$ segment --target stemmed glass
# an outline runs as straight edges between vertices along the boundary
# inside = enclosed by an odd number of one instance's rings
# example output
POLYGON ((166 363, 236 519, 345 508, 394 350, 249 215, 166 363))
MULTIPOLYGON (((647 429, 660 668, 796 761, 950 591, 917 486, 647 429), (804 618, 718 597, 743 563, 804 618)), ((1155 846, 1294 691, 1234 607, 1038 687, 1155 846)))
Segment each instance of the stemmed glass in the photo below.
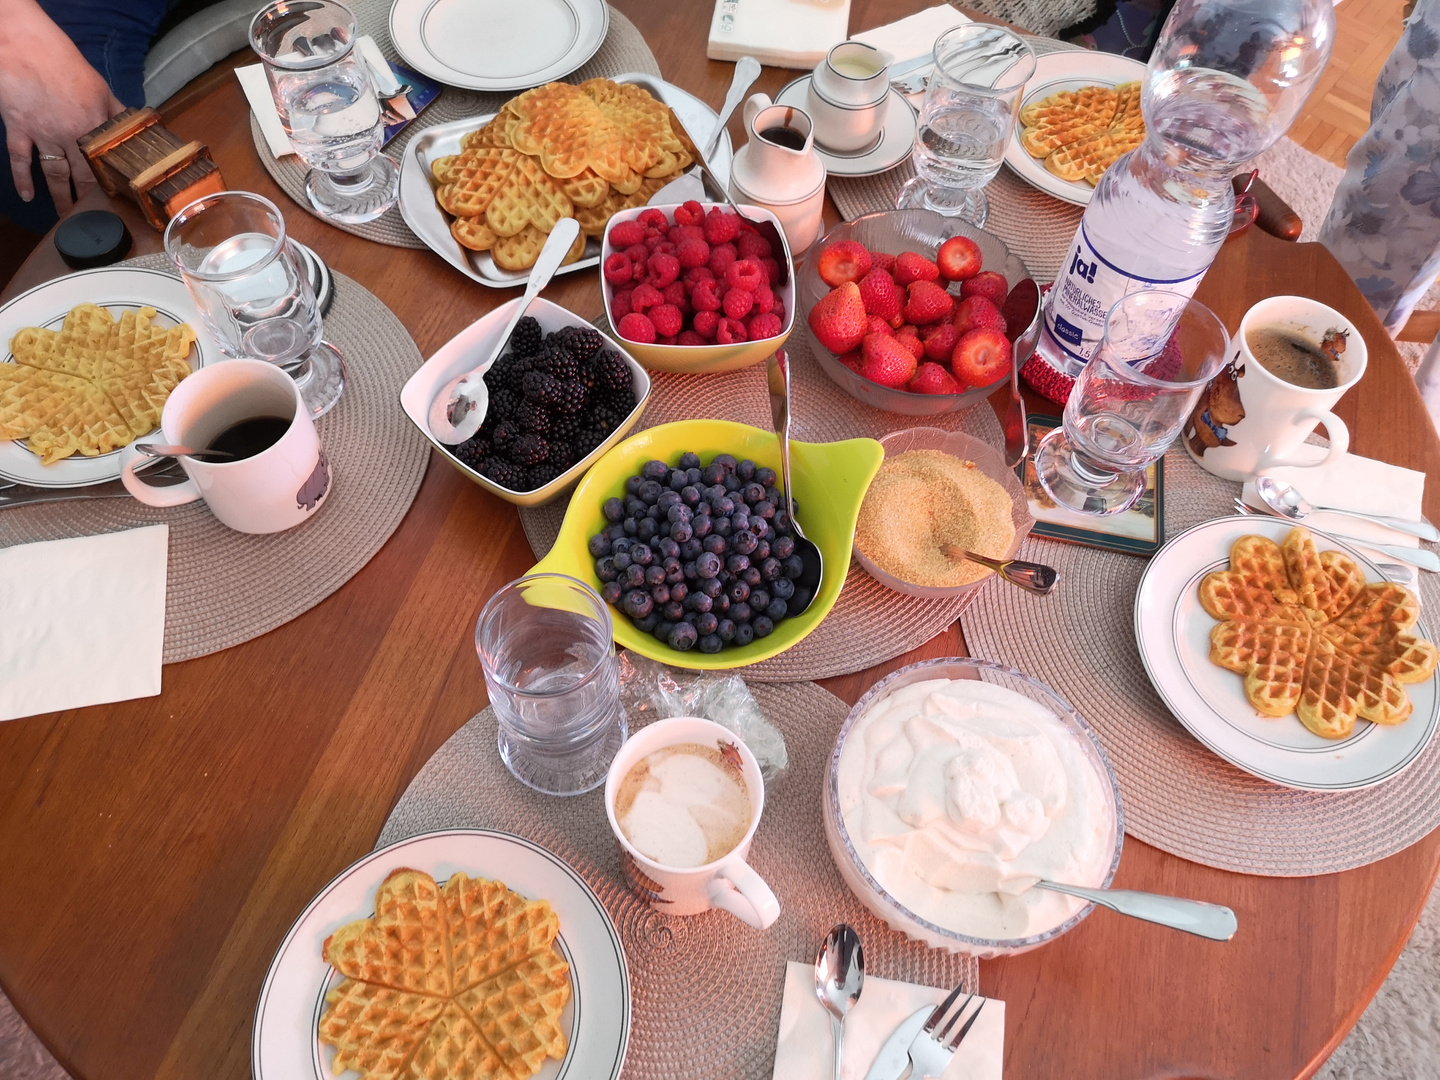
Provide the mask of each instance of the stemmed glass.
POLYGON ((344 389, 345 361, 337 349, 322 340, 321 318, 303 258, 286 237, 284 218, 271 201, 253 193, 229 191, 207 196, 190 203, 171 219, 164 234, 165 252, 178 269, 206 327, 226 357, 267 360, 285 369, 294 379, 313 418, 325 414, 339 399, 344 389))
POLYGON ((1133 293, 1121 299, 1108 312, 1101 348, 1080 373, 1065 407, 1063 425, 1050 433, 1037 447, 1034 464, 1039 481, 1057 503, 1077 512, 1098 515, 1118 514, 1132 506, 1146 490, 1146 470, 1174 441, 1202 391, 1226 362, 1230 339, 1222 323, 1206 306, 1180 294, 1155 290, 1133 293))
POLYGON ((356 223, 374 220, 397 202, 398 166, 379 151, 384 129, 380 104, 367 68, 353 50, 357 24, 351 10, 333 0, 274 0, 255 16, 250 29, 250 44, 263 61, 281 121, 299 157, 310 167, 305 186, 310 202, 321 215, 341 222, 356 223))
POLYGON ((913 160, 916 174, 902 189, 896 204, 901 209, 923 207, 983 226, 988 215, 988 200, 983 189, 997 174, 1013 129, 1025 85, 1035 71, 1036 61, 1031 48, 1015 34, 996 26, 968 23, 941 34, 934 46, 934 70, 927 85, 919 116, 913 160))

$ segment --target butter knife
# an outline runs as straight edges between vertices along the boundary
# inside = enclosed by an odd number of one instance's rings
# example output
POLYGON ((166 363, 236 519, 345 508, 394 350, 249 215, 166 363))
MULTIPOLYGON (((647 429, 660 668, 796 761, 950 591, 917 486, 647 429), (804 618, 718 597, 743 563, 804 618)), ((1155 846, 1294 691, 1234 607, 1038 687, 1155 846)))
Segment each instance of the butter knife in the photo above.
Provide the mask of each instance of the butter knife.
POLYGON ((884 1043, 866 1075, 864 1080, 898 1080, 910 1063, 909 1046, 923 1026, 927 1018, 934 1010, 933 1004, 921 1008, 901 1023, 884 1043))

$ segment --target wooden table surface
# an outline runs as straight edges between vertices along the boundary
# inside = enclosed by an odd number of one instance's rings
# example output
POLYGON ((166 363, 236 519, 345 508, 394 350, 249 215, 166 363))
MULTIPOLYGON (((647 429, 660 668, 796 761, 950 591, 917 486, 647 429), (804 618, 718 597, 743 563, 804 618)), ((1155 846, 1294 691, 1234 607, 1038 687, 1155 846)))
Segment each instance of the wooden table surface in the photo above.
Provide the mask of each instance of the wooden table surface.
MULTIPOLYGON (((248 1077, 252 1013, 268 962, 294 916, 339 869, 369 850, 402 790, 436 748, 486 702, 470 632, 481 606, 499 584, 523 574, 533 561, 514 511, 433 458, 418 497, 396 534, 357 576, 317 608, 259 639, 218 654, 166 668, 162 696, 0 723, 0 983, 61 1062, 81 1079, 248 1077), (455 582, 465 582, 467 602, 455 605, 455 582)), ((981 964, 983 992, 1007 1001, 1006 1077, 1308 1077, 1344 1036, 1389 971, 1422 907, 1440 862, 1440 833, 1363 870, 1298 880, 1254 877, 1207 869, 1129 839, 1115 885, 1219 901, 1236 909, 1241 929, 1231 944, 1215 944, 1100 912, 1055 944, 1018 958, 981 964)), ((226 72, 205 76, 166 111, 176 132, 208 143, 231 186, 259 191, 282 205, 293 234, 394 309, 426 355, 508 295, 473 286, 431 253, 383 247, 331 229, 288 202, 257 163, 240 88, 226 72)), ((1331 303, 1361 327, 1371 355, 1368 375, 1339 405, 1357 452, 1440 475, 1440 445, 1411 380, 1362 296, 1321 246, 1284 244, 1253 229, 1225 246, 1198 294, 1233 330, 1247 306, 1267 295, 1297 291, 1331 303)), ((614 0, 644 31, 667 78, 719 106, 733 66, 703 58, 709 5, 614 0)), ((848 702, 888 671, 921 658, 964 653, 953 627, 902 659, 825 685, 848 702)), ((561 279, 547 295, 588 318, 601 310, 593 272, 561 279)), ((921 0, 853 0, 852 29, 878 25, 920 6, 921 0)), ((47 242, 24 267, 5 296, 65 271, 47 242)), ((130 218, 138 253, 160 246, 132 209, 116 207, 130 218)), ((759 87, 774 92, 791 74, 767 69, 759 87)), ((1440 495, 1432 484, 1425 509, 1440 517, 1440 495)))

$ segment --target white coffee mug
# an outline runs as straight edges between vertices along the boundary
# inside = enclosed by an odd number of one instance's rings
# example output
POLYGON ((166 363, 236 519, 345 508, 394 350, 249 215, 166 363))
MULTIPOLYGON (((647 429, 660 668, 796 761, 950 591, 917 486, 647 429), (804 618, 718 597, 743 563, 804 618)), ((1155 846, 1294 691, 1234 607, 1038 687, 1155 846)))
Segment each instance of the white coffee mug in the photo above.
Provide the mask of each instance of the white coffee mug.
POLYGON ((1357 327, 1337 311, 1316 301, 1300 296, 1275 296, 1259 302, 1247 311, 1233 340, 1232 360, 1204 390, 1181 438, 1191 457, 1205 470, 1227 479, 1245 481, 1276 467, 1310 467, 1334 460, 1349 450, 1348 426, 1330 410, 1362 377, 1367 367, 1367 346, 1357 327), (1318 345, 1331 330, 1345 332, 1347 341, 1338 361, 1339 385, 1325 390, 1297 386, 1272 373, 1252 356, 1247 334, 1260 329, 1291 331, 1318 345), (1321 423, 1329 439, 1329 454, 1319 461, 1296 458, 1295 451, 1321 423))
POLYGON ((245 419, 277 416, 290 422, 280 439, 255 455, 232 462, 181 457, 187 481, 168 487, 150 486, 133 470, 146 459, 135 453, 124 462, 121 477, 126 489, 140 502, 157 507, 175 506, 204 498, 217 520, 237 531, 259 534, 278 532, 302 523, 324 503, 331 485, 330 468, 309 413, 291 376, 273 364, 251 359, 234 359, 211 364, 188 375, 171 393, 162 411, 161 430, 165 443, 206 449, 215 437, 245 419))
POLYGON ((753 927, 764 930, 777 919, 781 908, 773 892, 745 860, 764 807, 763 777, 755 758, 744 742, 725 727, 705 719, 684 717, 660 720, 632 735, 617 753, 608 772, 605 788, 606 815, 621 849, 622 868, 631 886, 660 912, 672 915, 691 915, 720 907, 753 927), (647 755, 666 747, 681 744, 698 744, 738 755, 744 784, 751 803, 751 823, 738 844, 729 853, 710 863, 694 868, 667 867, 645 856, 626 839, 617 819, 615 805, 621 784, 631 769, 647 755))

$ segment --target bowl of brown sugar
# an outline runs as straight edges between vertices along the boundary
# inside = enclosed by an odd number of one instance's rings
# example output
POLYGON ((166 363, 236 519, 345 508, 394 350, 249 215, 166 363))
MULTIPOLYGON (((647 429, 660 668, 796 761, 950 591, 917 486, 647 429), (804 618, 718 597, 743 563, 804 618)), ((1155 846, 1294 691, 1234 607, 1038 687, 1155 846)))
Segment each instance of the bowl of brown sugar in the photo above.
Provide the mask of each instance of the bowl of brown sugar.
POLYGON ((881 584, 903 594, 928 599, 953 598, 978 591, 994 573, 981 565, 946 555, 947 544, 997 559, 1014 558, 1034 524, 1022 486, 996 450, 979 440, 963 434, 924 426, 895 432, 880 440, 886 456, 861 505, 853 552, 863 568, 881 584))

